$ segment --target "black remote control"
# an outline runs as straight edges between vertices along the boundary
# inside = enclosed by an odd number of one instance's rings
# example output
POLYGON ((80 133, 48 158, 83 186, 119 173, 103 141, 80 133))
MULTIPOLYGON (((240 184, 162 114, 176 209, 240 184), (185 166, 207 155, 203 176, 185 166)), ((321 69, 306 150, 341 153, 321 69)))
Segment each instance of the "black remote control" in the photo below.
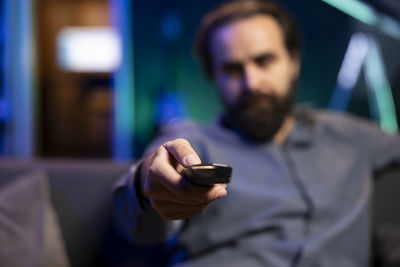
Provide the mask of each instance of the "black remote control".
POLYGON ((200 185, 211 185, 220 183, 224 183, 226 184, 230 182, 232 171, 232 167, 227 165, 223 164, 212 163, 214 164, 203 164, 193 165, 186 169, 182 174, 189 179, 193 183, 200 185))

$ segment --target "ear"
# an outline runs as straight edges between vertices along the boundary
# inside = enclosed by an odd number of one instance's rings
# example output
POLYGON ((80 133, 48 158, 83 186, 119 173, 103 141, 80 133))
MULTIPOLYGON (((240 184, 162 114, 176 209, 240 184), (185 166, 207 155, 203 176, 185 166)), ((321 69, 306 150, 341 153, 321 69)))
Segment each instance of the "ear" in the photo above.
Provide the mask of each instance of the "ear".
POLYGON ((291 69, 292 75, 292 77, 294 77, 298 78, 300 74, 301 66, 301 59, 299 54, 297 53, 293 53, 295 54, 291 55, 292 71, 291 69))

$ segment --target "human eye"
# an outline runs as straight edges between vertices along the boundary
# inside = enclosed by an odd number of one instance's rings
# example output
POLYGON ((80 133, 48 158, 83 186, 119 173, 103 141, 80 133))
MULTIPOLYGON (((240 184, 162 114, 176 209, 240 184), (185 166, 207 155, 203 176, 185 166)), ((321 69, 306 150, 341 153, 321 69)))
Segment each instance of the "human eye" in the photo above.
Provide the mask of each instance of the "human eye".
POLYGON ((277 59, 276 55, 269 53, 265 53, 267 54, 263 54, 254 58, 254 62, 260 67, 265 68, 267 67, 277 59))
POLYGON ((224 64, 222 68, 223 71, 226 75, 238 77, 238 76, 242 75, 243 71, 243 66, 239 63, 226 63, 228 64, 224 64))

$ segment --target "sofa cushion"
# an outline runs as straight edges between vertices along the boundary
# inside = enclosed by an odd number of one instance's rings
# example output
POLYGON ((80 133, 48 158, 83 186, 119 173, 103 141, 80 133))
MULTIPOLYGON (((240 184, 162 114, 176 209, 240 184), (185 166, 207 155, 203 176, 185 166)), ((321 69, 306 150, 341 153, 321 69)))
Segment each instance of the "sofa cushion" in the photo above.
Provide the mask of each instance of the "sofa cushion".
POLYGON ((50 200, 48 181, 46 175, 42 172, 31 172, 18 177, 14 177, 0 187, 0 242, 1 246, 0 253, 0 266, 69 266, 69 261, 66 252, 59 225, 58 219, 50 200))

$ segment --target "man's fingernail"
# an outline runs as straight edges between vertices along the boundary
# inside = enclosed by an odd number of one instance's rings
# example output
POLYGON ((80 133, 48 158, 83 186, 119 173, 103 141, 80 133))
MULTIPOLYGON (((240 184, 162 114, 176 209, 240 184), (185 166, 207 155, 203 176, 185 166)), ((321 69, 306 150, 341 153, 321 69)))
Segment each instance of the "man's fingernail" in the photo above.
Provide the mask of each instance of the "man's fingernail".
POLYGON ((198 163, 198 162, 194 156, 192 155, 188 155, 185 159, 185 164, 186 162, 187 166, 190 166, 198 163))

